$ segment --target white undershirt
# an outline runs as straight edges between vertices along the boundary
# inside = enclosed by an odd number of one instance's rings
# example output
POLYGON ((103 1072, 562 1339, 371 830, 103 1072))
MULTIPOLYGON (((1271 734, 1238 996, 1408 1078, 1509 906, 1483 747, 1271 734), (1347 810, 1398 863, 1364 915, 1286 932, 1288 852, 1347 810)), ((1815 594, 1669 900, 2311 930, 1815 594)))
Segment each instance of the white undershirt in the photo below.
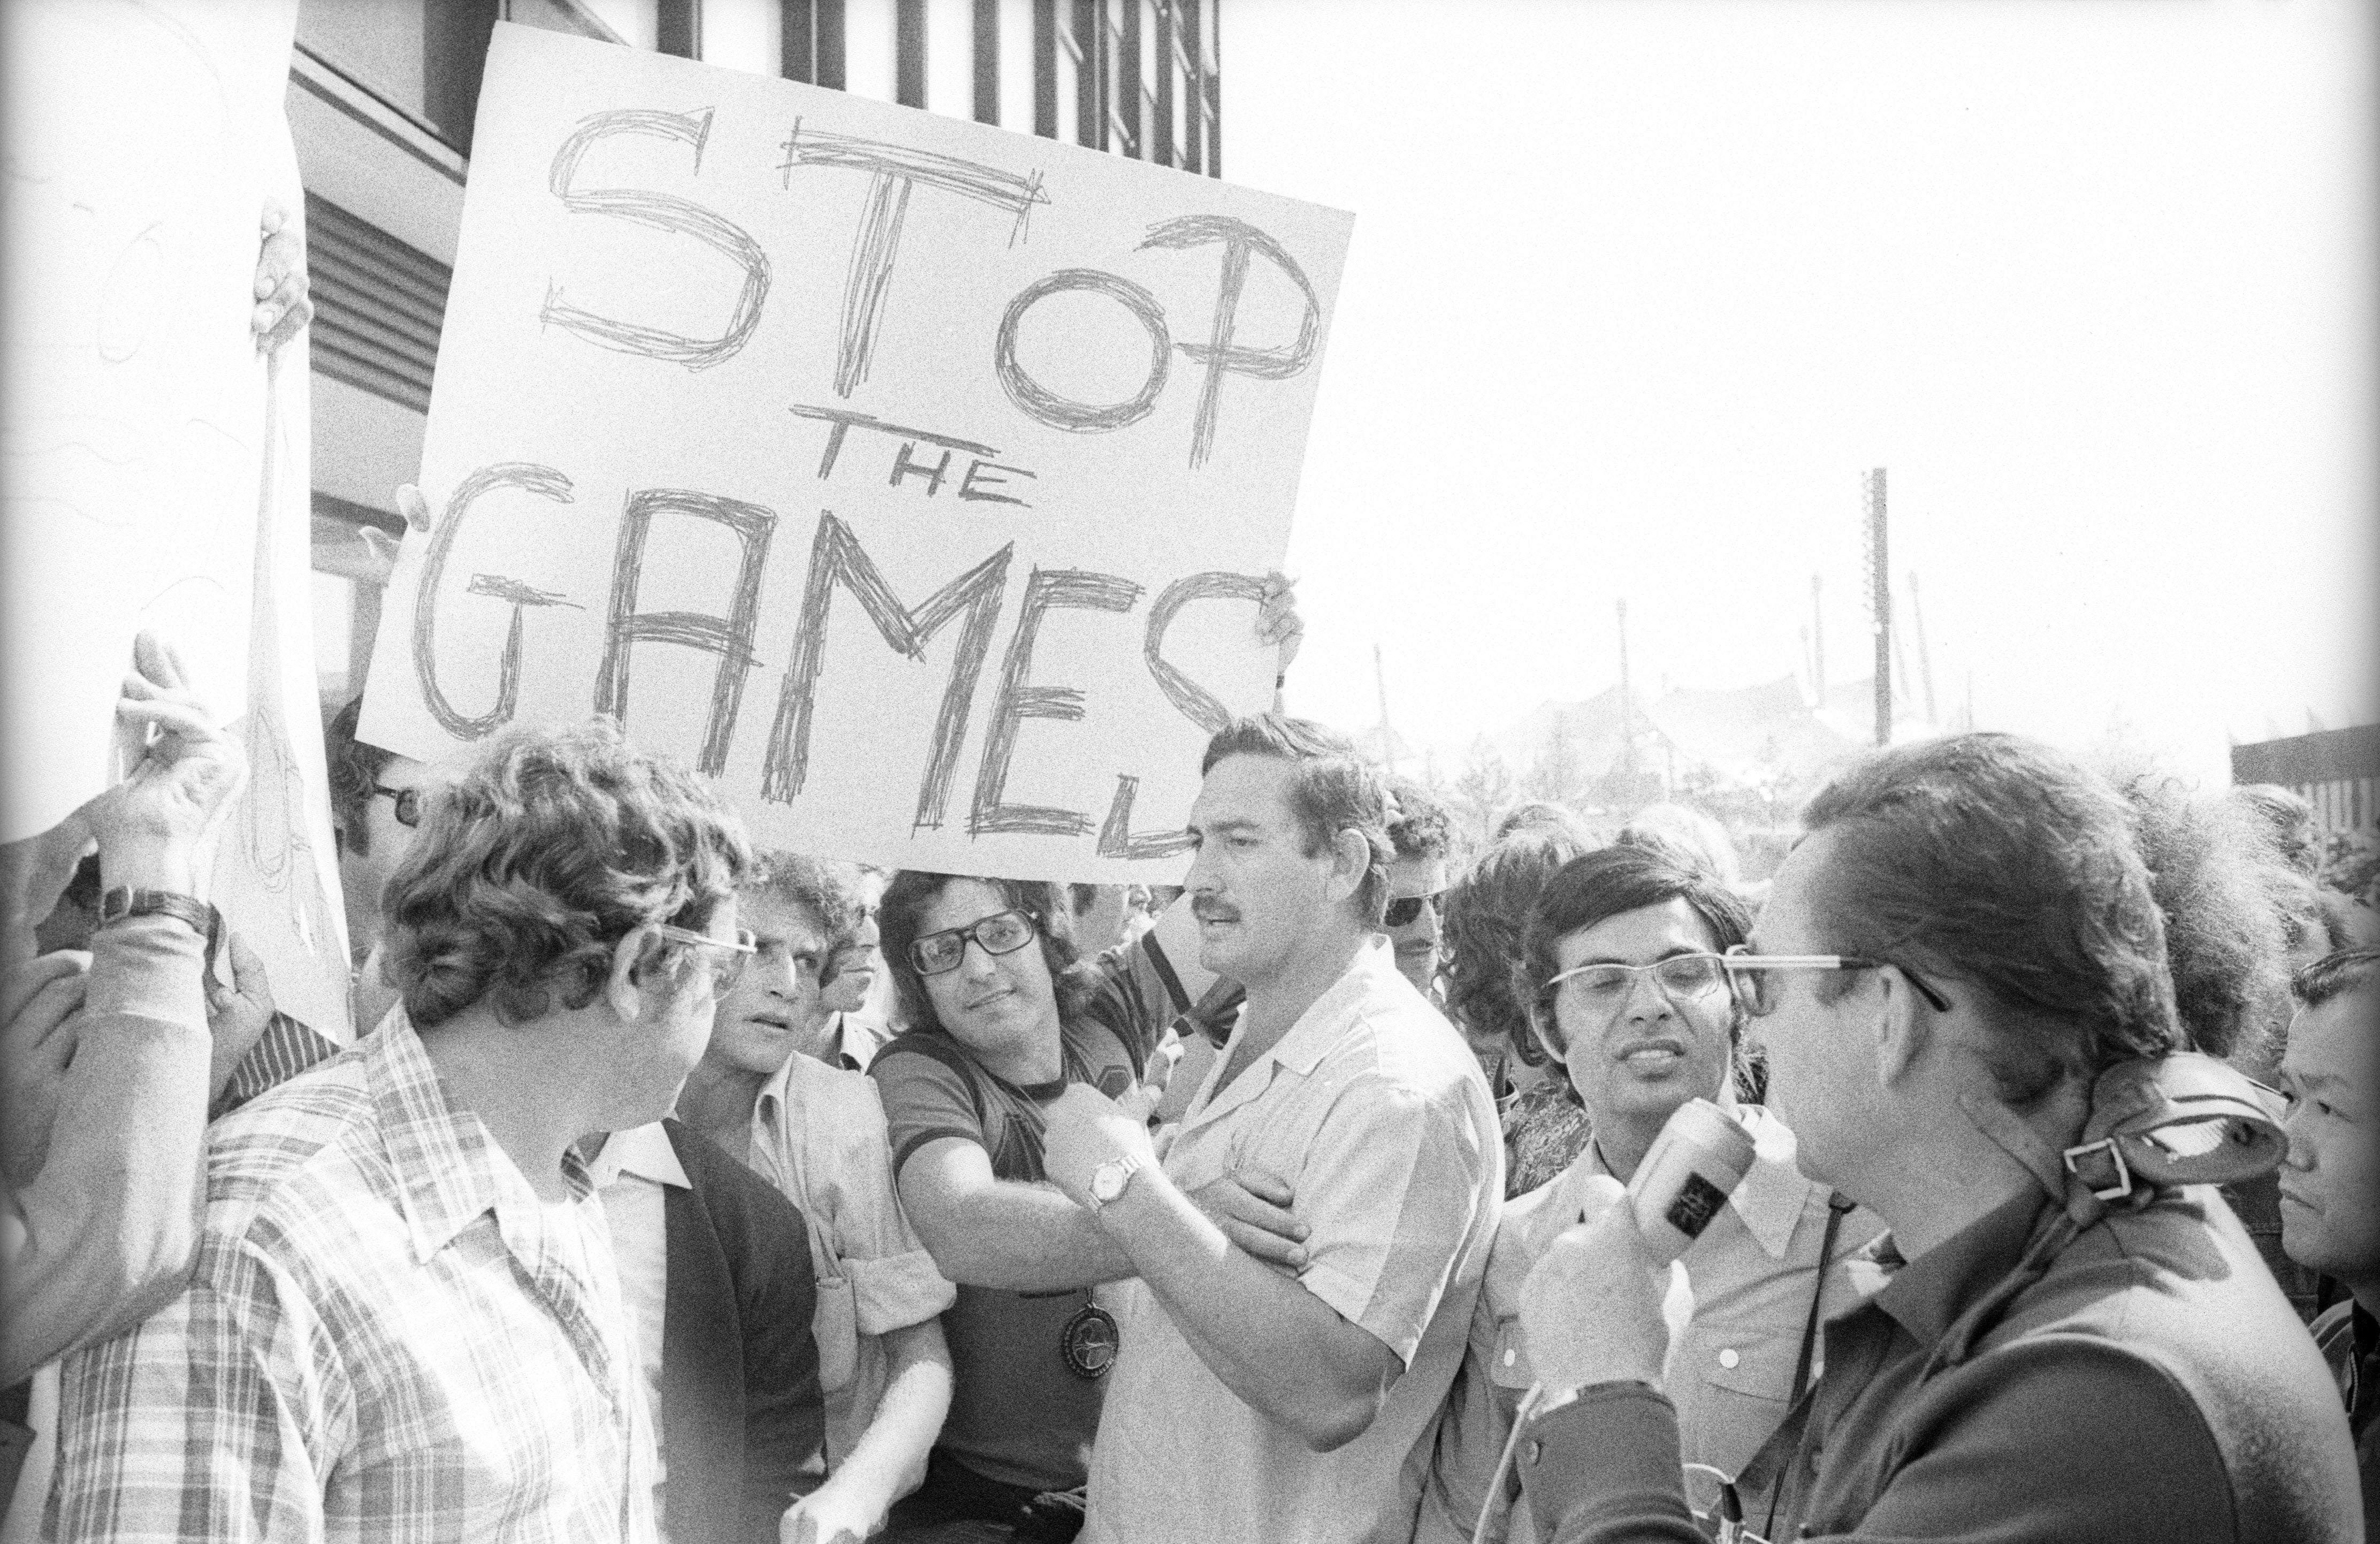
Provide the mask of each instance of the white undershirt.
POLYGON ((621 1298, 631 1318, 654 1436, 654 1510, 656 1527, 666 1544, 662 1501, 667 1470, 662 1382, 667 1284, 665 1185, 691 1188, 665 1130, 658 1122, 612 1134, 589 1167, 604 1209, 618 1271, 621 1298))

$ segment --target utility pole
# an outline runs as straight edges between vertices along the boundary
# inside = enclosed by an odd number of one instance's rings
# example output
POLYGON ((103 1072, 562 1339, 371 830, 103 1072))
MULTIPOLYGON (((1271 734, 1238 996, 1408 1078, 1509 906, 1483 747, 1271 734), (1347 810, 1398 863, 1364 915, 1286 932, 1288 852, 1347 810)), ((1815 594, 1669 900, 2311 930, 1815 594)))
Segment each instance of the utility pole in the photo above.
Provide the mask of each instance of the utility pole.
POLYGON ((1621 721, 1621 763, 1622 773, 1632 779, 1634 772, 1633 710, 1627 634, 1627 602, 1622 598, 1617 602, 1619 637, 1621 721))
POLYGON ((1929 645, 1924 622, 1917 571, 1911 569, 1906 576, 1911 599, 1912 621, 1916 636, 1915 646, 1920 666, 1920 675, 1926 716, 1929 722, 1938 724, 1936 696, 1929 645))
POLYGON ((1376 641, 1374 649, 1381 743, 1381 760, 1384 771, 1392 776, 1395 772, 1395 738, 1390 724, 1385 685, 1384 665, 1380 645, 1376 641))
POLYGON ((1824 639, 1821 576, 1814 572, 1811 577, 1811 596, 1812 616, 1810 637, 1812 641, 1814 686, 1817 708, 1824 709, 1827 704, 1828 687, 1824 639))
POLYGON ((1875 743, 1880 747, 1889 744, 1892 721, 1891 655, 1891 620, 1887 534, 1887 469, 1877 467, 1862 479, 1866 505, 1864 544, 1870 586, 1868 602, 1874 653, 1875 743))

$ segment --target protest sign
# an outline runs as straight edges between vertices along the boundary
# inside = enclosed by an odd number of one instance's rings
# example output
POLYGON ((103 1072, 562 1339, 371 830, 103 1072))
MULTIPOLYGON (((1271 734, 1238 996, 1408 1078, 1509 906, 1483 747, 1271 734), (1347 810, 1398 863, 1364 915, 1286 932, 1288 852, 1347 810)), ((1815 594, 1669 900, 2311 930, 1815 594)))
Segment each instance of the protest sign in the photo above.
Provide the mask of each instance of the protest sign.
POLYGON ((282 114, 296 0, 14 0, 0 10, 6 88, 5 355, 0 355, 0 449, 7 548, 0 638, 11 665, 0 752, 0 842, 46 831, 112 781, 113 708, 137 631, 152 626, 177 643, 206 699, 228 719, 243 706, 260 475, 266 428, 265 372, 249 329, 261 210, 288 133, 282 114))
POLYGON ((25 0, 0 12, 7 84, 6 393, 0 405, 5 463, 6 707, 4 839, 24 850, 118 775, 114 709, 137 632, 148 628, 175 642, 201 696, 245 748, 251 775, 215 835, 205 889, 264 964, 277 1004, 334 1040, 348 1038, 346 948, 336 894, 322 746, 312 698, 307 356, 302 339, 262 359, 249 328, 262 213, 268 199, 297 222, 304 198, 283 107, 297 6, 289 0, 25 0))
POLYGON ((1172 170, 808 87, 500 24, 489 55, 420 477, 434 527, 408 536, 388 591, 360 735, 400 754, 443 760, 504 727, 617 713, 638 744, 676 753, 717 783, 765 844, 887 865, 1056 880, 1167 879, 1179 869, 1202 744, 1223 717, 1269 703, 1276 663, 1254 636, 1257 586, 1281 558, 1351 217, 1172 170))

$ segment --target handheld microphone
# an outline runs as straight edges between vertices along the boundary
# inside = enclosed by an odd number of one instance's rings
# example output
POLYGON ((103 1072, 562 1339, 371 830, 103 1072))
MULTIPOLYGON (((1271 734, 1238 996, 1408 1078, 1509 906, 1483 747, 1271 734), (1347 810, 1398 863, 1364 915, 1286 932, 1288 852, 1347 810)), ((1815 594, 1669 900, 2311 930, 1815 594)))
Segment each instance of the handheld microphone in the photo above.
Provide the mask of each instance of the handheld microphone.
POLYGON ((1673 1112, 1639 1164, 1626 1192, 1651 1263, 1666 1266, 1681 1255, 1709 1224, 1748 1172, 1755 1159, 1755 1141, 1744 1125, 1708 1100, 1692 1099, 1673 1112))

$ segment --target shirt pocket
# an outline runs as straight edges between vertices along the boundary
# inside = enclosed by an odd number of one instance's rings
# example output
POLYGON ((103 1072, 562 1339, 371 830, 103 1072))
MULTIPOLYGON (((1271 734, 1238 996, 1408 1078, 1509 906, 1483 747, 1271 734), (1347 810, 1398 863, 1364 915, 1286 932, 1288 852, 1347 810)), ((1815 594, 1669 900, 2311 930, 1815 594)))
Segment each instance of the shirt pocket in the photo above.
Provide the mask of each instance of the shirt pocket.
POLYGON ((1497 1387, 1506 1390, 1527 1390, 1535 1380, 1520 1319, 1516 1316, 1497 1321, 1488 1367, 1489 1380, 1497 1387))
POLYGON ((856 1376, 857 1358, 856 1301, 854 1283, 846 1275, 817 1279, 814 1333, 819 1354, 821 1392, 832 1393, 849 1385, 856 1376))
POLYGON ((1739 1327, 1719 1327, 1691 1336, 1683 1348, 1694 1360, 1689 1368, 1672 1368, 1670 1381, 1675 1392, 1682 1373, 1691 1380, 1697 1410, 1681 1412, 1684 1456, 1734 1475, 1753 1457, 1787 1414, 1800 1343, 1799 1334, 1739 1327))

